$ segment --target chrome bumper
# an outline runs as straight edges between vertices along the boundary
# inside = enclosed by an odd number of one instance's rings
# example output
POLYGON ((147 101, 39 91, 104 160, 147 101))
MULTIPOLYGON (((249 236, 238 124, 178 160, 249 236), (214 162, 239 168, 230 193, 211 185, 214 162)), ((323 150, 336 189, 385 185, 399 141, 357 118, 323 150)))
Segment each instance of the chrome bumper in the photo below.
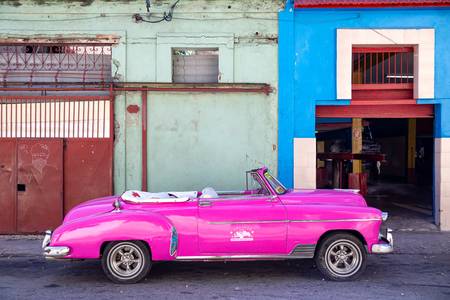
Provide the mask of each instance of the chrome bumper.
POLYGON ((69 254, 70 250, 69 247, 62 246, 58 246, 52 247, 53 246, 49 246, 44 248, 44 256, 47 258, 61 258, 69 254))
POLYGON ((382 243, 374 244, 372 245, 372 249, 371 249, 373 254, 385 254, 392 253, 394 249, 393 245, 394 241, 393 240, 392 229, 387 228, 385 236, 384 234, 380 236, 380 242, 382 243))
POLYGON ((49 246, 51 239, 52 232, 50 230, 46 230, 44 238, 42 244, 44 258, 62 258, 70 253, 70 248, 65 246, 49 246))

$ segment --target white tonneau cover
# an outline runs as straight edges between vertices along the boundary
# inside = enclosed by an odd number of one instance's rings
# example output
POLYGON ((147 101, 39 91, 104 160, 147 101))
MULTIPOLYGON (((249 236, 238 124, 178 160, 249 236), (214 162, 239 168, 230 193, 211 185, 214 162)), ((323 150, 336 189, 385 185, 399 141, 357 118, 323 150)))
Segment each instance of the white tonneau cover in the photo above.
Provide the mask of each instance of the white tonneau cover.
POLYGON ((197 197, 198 193, 197 191, 177 192, 166 192, 154 193, 132 190, 130 190, 123 193, 121 197, 123 201, 128 201, 136 203, 162 203, 181 202, 185 202, 197 197))

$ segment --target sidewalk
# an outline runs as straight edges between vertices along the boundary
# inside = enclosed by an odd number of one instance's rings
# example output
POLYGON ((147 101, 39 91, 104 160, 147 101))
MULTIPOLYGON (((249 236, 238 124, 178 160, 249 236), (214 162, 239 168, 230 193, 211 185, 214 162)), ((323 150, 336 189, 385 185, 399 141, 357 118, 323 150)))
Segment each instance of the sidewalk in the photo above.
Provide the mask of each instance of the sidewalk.
POLYGON ((43 239, 43 235, 0 235, 0 258, 17 257, 32 257, 41 256, 42 252, 41 245, 43 239))

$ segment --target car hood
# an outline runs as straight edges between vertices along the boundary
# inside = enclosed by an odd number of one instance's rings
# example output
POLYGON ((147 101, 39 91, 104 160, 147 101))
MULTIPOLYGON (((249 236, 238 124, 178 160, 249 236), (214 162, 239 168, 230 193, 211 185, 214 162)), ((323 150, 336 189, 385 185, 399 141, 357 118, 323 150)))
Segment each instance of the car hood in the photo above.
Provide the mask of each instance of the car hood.
POLYGON ((326 190, 304 189, 293 189, 295 190, 290 190, 285 194, 279 196, 284 205, 290 205, 300 204, 313 205, 330 205, 337 206, 335 205, 344 206, 367 206, 365 199, 361 195, 355 191, 351 190, 326 190))

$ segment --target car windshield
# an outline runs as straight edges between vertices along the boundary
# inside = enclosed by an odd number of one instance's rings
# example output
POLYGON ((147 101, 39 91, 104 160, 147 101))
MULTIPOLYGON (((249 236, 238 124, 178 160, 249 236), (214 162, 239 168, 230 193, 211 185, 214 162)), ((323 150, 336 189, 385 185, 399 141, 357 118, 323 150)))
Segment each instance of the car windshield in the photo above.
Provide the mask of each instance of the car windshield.
POLYGON ((254 172, 250 172, 251 177, 250 175, 249 179, 247 176, 247 190, 251 192, 251 194, 256 195, 268 195, 270 194, 269 190, 265 187, 265 185, 262 180, 258 174, 254 172))
POLYGON ((267 180, 275 192, 280 195, 283 194, 287 193, 287 189, 274 177, 267 171, 264 173, 264 176, 267 180))

